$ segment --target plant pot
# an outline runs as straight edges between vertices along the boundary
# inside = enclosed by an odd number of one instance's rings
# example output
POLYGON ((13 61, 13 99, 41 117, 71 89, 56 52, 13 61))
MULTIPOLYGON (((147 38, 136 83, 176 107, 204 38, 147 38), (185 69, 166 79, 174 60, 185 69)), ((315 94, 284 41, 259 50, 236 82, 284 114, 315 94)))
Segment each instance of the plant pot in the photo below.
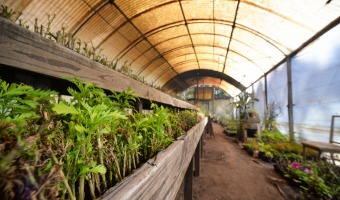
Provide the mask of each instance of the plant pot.
POLYGON ((285 169, 283 169, 283 167, 276 163, 275 165, 274 163, 274 170, 279 174, 283 176, 284 174, 285 169))
POLYGON ((261 151, 259 153, 259 159, 260 157, 263 161, 271 163, 273 162, 273 158, 266 156, 266 153, 261 151))

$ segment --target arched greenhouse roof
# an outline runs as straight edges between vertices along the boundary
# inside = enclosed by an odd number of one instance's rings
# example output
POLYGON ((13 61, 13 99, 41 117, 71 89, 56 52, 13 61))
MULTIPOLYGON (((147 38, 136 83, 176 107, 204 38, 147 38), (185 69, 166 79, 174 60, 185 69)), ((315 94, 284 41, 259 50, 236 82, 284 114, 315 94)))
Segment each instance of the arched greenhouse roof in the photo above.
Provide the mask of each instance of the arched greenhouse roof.
POLYGON ((328 25, 332 23, 339 23, 340 7, 340 0, 288 0, 284 1, 272 0, 249 1, 245 0, 185 0, 181 1, 165 0, 75 0, 71 1, 61 0, 2 0, 0 3, 22 13, 20 18, 33 28, 36 17, 41 24, 47 25, 49 21, 47 14, 57 14, 51 26, 51 31, 64 30, 102 50, 102 54, 111 59, 118 61, 118 67, 126 63, 131 66, 132 73, 144 78, 148 82, 174 92, 180 92, 197 83, 213 85, 222 89, 234 96, 257 80, 328 25))

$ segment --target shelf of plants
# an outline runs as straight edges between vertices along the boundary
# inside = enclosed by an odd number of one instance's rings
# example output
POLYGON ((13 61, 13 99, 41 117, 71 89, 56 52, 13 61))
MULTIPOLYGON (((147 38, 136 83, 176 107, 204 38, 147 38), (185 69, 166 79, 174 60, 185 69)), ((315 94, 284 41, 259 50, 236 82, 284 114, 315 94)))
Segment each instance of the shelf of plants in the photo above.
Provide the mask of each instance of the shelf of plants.
POLYGON ((38 34, 24 28, 4 18, 0 17, 0 64, 11 66, 21 69, 47 75, 52 77, 61 78, 71 76, 78 76, 82 81, 95 83, 101 88, 118 92, 122 92, 130 88, 135 92, 138 97, 180 108, 189 109, 198 109, 194 106, 184 101, 175 98, 141 82, 118 72, 78 53, 38 34))
POLYGON ((140 83, 68 49, 10 22, 0 18, 0 64, 14 67, 58 78, 67 77, 77 88, 67 88, 72 97, 69 101, 59 98, 57 92, 39 90, 27 85, 11 83, 0 80, 0 193, 4 199, 59 199, 127 199, 174 198, 183 180, 187 169, 207 123, 207 119, 198 120, 195 106, 173 98, 149 86, 140 83), (132 112, 132 104, 141 98, 189 110, 179 111, 152 104, 152 114, 132 112), (103 89, 116 91, 108 95, 103 89))

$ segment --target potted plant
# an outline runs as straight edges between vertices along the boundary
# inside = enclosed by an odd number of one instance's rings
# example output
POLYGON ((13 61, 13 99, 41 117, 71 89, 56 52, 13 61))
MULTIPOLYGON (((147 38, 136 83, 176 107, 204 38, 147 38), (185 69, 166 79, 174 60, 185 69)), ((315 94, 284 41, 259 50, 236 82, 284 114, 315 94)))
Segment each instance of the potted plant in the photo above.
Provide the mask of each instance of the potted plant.
POLYGON ((252 94, 245 91, 243 92, 237 96, 238 100, 233 103, 234 106, 237 110, 238 108, 239 115, 239 119, 238 117, 239 123, 239 125, 237 129, 237 138, 241 141, 246 141, 247 139, 247 135, 245 131, 248 114, 250 107, 255 101, 258 101, 258 99, 254 98, 252 94))

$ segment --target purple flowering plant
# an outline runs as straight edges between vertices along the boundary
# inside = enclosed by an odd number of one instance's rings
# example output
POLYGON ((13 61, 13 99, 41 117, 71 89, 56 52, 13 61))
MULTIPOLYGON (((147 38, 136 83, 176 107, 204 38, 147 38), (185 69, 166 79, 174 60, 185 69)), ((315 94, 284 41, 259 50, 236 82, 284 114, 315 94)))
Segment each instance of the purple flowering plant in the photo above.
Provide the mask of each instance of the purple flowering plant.
POLYGON ((319 175, 317 164, 307 163, 303 164, 297 161, 292 161, 294 162, 291 162, 286 171, 284 176, 298 184, 301 189, 306 196, 304 197, 308 197, 310 195, 314 196, 314 195, 319 197, 322 199, 328 199, 332 198, 332 195, 331 188, 325 184, 325 182, 319 175))
POLYGON ((301 164, 299 162, 295 161, 294 160, 291 164, 291 167, 294 169, 300 170, 301 168, 301 164))

